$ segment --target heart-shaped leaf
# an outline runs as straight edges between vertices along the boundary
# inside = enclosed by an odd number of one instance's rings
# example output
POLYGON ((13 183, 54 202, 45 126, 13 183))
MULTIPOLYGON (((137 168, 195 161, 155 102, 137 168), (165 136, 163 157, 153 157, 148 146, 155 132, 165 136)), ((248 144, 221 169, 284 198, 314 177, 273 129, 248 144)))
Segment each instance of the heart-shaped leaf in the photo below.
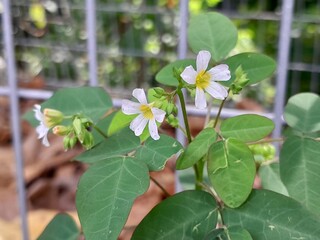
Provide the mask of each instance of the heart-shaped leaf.
POLYGON ((142 194, 148 189, 149 183, 149 175, 147 166, 142 162, 130 157, 116 157, 105 161, 101 161, 91 166, 82 176, 79 183, 76 198, 76 204, 78 213, 85 237, 91 240, 112 239, 116 240, 125 224, 135 198, 142 194))
POLYGON ((285 196, 268 190, 253 190, 248 199, 243 205, 238 208, 233 209, 227 207, 223 209, 222 214, 224 223, 227 227, 236 225, 244 228, 249 231, 250 234, 254 240, 276 240, 293 239, 316 240, 320 239, 320 219, 306 209, 299 203, 291 198, 285 196))
POLYGON ((80 232, 76 224, 72 218, 68 215, 63 213, 60 213, 55 216, 49 223, 41 234, 37 239, 38 240, 62 240, 60 239, 67 240, 76 240, 79 238, 80 232))
POLYGON ((154 239, 152 240, 169 239, 203 239, 217 223, 217 207, 215 199, 208 192, 191 190, 187 191, 181 192, 163 201, 154 208, 148 214, 137 227, 132 237, 132 240, 147 240, 154 239))

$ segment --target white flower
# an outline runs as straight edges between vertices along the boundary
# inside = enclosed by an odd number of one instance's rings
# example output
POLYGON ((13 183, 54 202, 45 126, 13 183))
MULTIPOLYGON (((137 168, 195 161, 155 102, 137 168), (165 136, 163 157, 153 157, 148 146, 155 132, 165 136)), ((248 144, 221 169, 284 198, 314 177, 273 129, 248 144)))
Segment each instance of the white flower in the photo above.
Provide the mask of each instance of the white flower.
POLYGON ((211 56, 210 52, 206 51, 200 51, 197 56, 196 62, 196 66, 197 70, 194 69, 191 65, 185 68, 181 75, 180 75, 184 81, 190 84, 195 84, 196 88, 195 104, 197 108, 204 109, 207 105, 205 95, 205 91, 209 93, 213 97, 217 99, 221 99, 222 100, 226 98, 228 94, 227 90, 221 85, 214 81, 226 81, 231 78, 229 68, 227 64, 221 64, 214 67, 207 71, 206 70, 208 66, 211 56))
POLYGON ((132 94, 139 102, 139 103, 127 100, 122 100, 122 113, 129 115, 135 114, 139 114, 130 124, 130 129, 134 132, 136 136, 140 136, 148 123, 148 125, 150 135, 154 140, 158 140, 160 137, 158 133, 158 129, 157 126, 156 121, 160 123, 163 122, 166 112, 160 109, 153 107, 153 103, 148 104, 144 90, 138 88, 134 89, 132 94))
POLYGON ((34 106, 35 117, 40 123, 38 127, 37 125, 36 131, 38 134, 38 139, 41 139, 42 137, 42 144, 48 147, 49 146, 50 146, 47 136, 48 132, 50 128, 51 127, 48 127, 46 123, 44 114, 41 111, 41 106, 37 104, 35 105, 34 106))

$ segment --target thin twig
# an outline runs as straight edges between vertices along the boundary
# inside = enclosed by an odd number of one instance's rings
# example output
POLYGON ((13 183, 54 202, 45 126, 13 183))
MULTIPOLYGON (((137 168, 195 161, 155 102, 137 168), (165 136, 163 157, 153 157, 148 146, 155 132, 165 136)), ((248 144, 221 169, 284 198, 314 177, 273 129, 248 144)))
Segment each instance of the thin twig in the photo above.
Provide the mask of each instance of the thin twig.
POLYGON ((154 178, 150 175, 150 179, 162 190, 166 197, 170 197, 172 195, 170 194, 169 194, 167 190, 154 178))

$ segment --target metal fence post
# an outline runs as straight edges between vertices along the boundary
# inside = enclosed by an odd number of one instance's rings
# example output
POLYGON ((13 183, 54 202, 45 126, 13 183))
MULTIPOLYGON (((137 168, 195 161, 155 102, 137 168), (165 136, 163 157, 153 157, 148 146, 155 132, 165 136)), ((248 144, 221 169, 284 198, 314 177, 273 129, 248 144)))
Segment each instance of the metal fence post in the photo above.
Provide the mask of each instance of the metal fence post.
MULTIPOLYGON (((281 24, 279 33, 278 54, 278 66, 276 80, 276 96, 274 106, 274 116, 275 128, 273 134, 273 138, 278 138, 281 136, 282 126, 282 116, 284 108, 284 103, 286 96, 287 76, 290 52, 291 28, 294 4, 294 0, 284 0, 282 4, 281 24)), ((276 146, 278 153, 279 151, 279 143, 276 146)))
POLYGON ((94 0, 86 0, 86 21, 87 43, 87 47, 89 67, 89 82, 90 86, 97 86, 98 84, 97 69, 98 71, 97 62, 97 52, 96 31, 96 1, 94 0))
POLYGON ((11 9, 10 0, 3 0, 2 25, 3 33, 4 49, 6 61, 7 66, 6 67, 7 76, 10 93, 9 94, 11 106, 11 123, 13 135, 13 142, 16 160, 16 174, 17 184, 19 203, 19 208, 21 219, 21 223, 22 235, 24 240, 28 240, 29 236, 28 235, 27 210, 26 205, 26 196, 25 192, 24 175, 23 166, 24 168, 23 158, 21 138, 21 127, 19 105, 19 99, 17 86, 16 67, 15 62, 14 41, 12 33, 12 28, 11 9))

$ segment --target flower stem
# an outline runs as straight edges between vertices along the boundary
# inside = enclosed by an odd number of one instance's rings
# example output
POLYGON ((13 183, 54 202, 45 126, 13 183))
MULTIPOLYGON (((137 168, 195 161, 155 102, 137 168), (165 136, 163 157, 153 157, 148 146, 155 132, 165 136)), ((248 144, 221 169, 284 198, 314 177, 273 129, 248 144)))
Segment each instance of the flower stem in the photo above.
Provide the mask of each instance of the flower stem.
POLYGON ((92 124, 93 128, 100 134, 105 138, 108 138, 108 136, 98 127, 94 124, 92 124))
MULTIPOLYGON (((189 145, 192 141, 191 132, 190 134, 190 129, 187 116, 185 100, 184 99, 183 93, 180 87, 178 87, 177 92, 177 93, 179 97, 181 107, 183 115, 184 122, 185 124, 185 128, 187 136, 188 141, 189 145)), ((195 185, 195 189, 198 190, 202 189, 201 185, 199 183, 203 182, 203 179, 202 168, 199 163, 193 165, 193 166, 195 173, 196 181, 195 185)))
POLYGON ((177 93, 179 98, 182 111, 184 121, 185 125, 186 134, 187 134, 188 143, 191 143, 192 139, 191 136, 190 129, 187 117, 186 106, 184 98, 183 93, 180 87, 177 89, 177 93))
POLYGON ((221 103, 216 117, 215 120, 213 128, 215 128, 217 124, 221 114, 221 112, 225 102, 227 99, 230 92, 230 88, 228 91, 228 95, 227 96, 221 103))
POLYGON ((167 190, 154 178, 150 175, 150 179, 162 190, 166 197, 170 197, 172 195, 167 192, 169 191, 165 191, 167 190))

